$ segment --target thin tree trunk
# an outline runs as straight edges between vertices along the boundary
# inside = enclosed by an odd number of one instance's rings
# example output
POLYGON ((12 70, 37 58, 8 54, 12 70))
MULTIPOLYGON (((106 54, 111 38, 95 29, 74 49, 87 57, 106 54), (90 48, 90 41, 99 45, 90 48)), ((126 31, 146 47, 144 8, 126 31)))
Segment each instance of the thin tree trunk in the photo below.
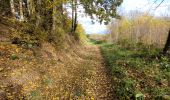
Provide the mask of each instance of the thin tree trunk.
POLYGON ((74 30, 74 0, 72 0, 72 33, 74 30))
POLYGON ((62 20, 62 26, 64 29, 66 22, 64 12, 63 4, 65 3, 62 2, 60 7, 62 16, 63 17, 62 20))
POLYGON ((20 21, 24 21, 24 17, 23 10, 23 1, 21 0, 19 1, 20 11, 20 21))
POLYGON ((29 0, 27 0, 27 5, 28 15, 31 16, 31 7, 30 4, 31 6, 31 1, 29 0))
POLYGON ((116 40, 115 38, 116 41, 114 42, 118 43, 119 39, 119 19, 117 23, 116 22, 116 27, 118 31, 116 33, 116 40))
POLYGON ((137 30, 136 35, 136 43, 139 43, 139 39, 140 31, 139 20, 137 22, 137 27, 136 32, 137 30))
POLYGON ((38 1, 32 0, 28 0, 28 3, 27 1, 28 4, 27 3, 28 8, 29 17, 28 15, 29 19, 33 19, 31 18, 35 19, 36 17, 36 7, 35 9, 36 5, 36 2, 38 1))
POLYGON ((15 17, 15 11, 14 0, 10 0, 11 14, 12 12, 13 17, 15 17))
POLYGON ((36 9, 37 9, 36 16, 36 27, 40 27, 41 19, 41 3, 42 1, 41 0, 37 0, 36 4, 37 2, 36 9))
POLYGON ((75 14, 74 18, 75 16, 74 23, 74 33, 76 31, 77 25, 77 0, 75 0, 75 14))
POLYGON ((163 54, 166 54, 169 48, 170 44, 170 29, 168 35, 168 36, 165 46, 163 50, 163 54))
POLYGON ((56 1, 52 1, 54 2, 53 5, 53 16, 52 14, 53 18, 52 31, 53 32, 57 31, 56 30, 56 26, 57 22, 56 23, 57 19, 57 6, 56 1))

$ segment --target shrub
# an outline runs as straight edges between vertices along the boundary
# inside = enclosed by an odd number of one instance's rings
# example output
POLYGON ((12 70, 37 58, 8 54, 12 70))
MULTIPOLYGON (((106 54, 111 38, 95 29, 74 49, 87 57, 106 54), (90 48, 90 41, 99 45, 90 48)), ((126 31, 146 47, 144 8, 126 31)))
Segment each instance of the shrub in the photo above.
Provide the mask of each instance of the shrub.
POLYGON ((164 56, 162 56, 160 62, 161 60, 160 67, 162 70, 170 71, 170 67, 169 58, 168 58, 164 56))
POLYGON ((57 27, 57 29, 52 33, 50 33, 52 34, 48 36, 48 40, 51 42, 54 42, 56 46, 60 46, 63 45, 65 38, 65 32, 62 27, 57 27))
POLYGON ((129 79, 122 79, 124 80, 120 81, 121 82, 117 84, 119 84, 116 90, 116 92, 119 97, 119 99, 124 100, 128 100, 132 99, 135 93, 135 82, 133 80, 129 79))
POLYGON ((78 24, 76 31, 74 35, 75 39, 81 42, 86 42, 87 40, 87 38, 85 34, 85 30, 83 28, 81 24, 78 24))
POLYGON ((12 61, 13 60, 19 59, 19 58, 16 54, 12 54, 11 57, 12 61))
POLYGON ((125 71, 120 67, 112 67, 112 71, 113 75, 119 79, 123 79, 126 75, 125 71))
POLYGON ((135 100, 144 100, 144 95, 141 93, 137 93, 135 96, 135 100))
MULTIPOLYGON (((165 100, 164 97, 164 96, 168 95, 168 91, 169 93, 168 89, 170 88, 155 88, 153 91, 153 95, 156 100, 165 100)), ((167 100, 169 100, 168 98, 167 100)))

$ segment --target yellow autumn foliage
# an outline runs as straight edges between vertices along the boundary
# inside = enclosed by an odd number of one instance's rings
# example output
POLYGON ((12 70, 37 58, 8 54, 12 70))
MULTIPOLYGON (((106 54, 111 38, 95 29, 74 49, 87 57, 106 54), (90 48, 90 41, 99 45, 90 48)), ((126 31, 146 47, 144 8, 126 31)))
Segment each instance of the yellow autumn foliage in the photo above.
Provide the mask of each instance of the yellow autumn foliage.
POLYGON ((86 43, 87 39, 85 31, 82 25, 80 24, 78 24, 75 34, 75 36, 76 40, 77 40, 84 43, 85 41, 86 43))
POLYGON ((116 20, 111 23, 108 27, 110 31, 110 35, 107 36, 111 37, 108 39, 112 39, 110 41, 116 42, 122 40, 127 40, 132 41, 138 43, 152 44, 156 44, 162 46, 165 42, 167 38, 169 28, 170 24, 170 22, 165 19, 161 18, 157 18, 147 15, 141 15, 143 16, 136 17, 132 19, 124 18, 120 20, 116 20))

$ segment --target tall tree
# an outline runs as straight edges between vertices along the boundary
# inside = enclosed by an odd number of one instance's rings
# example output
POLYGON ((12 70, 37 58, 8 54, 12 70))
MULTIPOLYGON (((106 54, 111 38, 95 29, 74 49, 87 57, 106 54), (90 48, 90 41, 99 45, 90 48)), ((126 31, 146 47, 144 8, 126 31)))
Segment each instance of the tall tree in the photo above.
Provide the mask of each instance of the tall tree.
POLYGON ((77 26, 78 22, 77 21, 77 16, 78 18, 77 14, 78 12, 77 11, 78 3, 77 5, 77 0, 75 0, 75 4, 74 11, 75 12, 74 19, 74 29, 73 29, 75 33, 77 26))
POLYGON ((62 20, 64 19, 63 15, 64 17, 63 12, 63 6, 64 0, 53 0, 53 10, 52 17, 53 15, 52 19, 53 18, 52 24, 53 22, 52 29, 54 31, 55 31, 57 26, 62 26, 63 22, 62 24, 62 20), (59 21, 59 19, 60 19, 60 20, 59 21))
POLYGON ((29 17, 31 14, 31 6, 30 8, 31 4, 31 0, 27 0, 27 9, 29 17))
POLYGON ((121 5, 120 4, 124 1, 122 0, 72 0, 72 30, 75 32, 77 25, 77 18, 78 18, 77 14, 78 16, 77 12, 78 14, 77 9, 78 5, 80 5, 84 7, 85 11, 86 14, 90 15, 93 20, 96 19, 101 23, 104 22, 105 24, 109 24, 107 23, 110 22, 111 18, 119 18, 119 17, 116 13, 117 7, 121 5))
POLYGON ((40 27, 41 21, 42 21, 41 14, 42 0, 37 0, 36 3, 36 27, 40 27))
POLYGON ((86 13, 91 16, 92 19, 97 19, 97 21, 101 22, 99 23, 105 22, 103 23, 108 24, 108 21, 109 23, 111 18, 116 18, 114 17, 118 18, 119 17, 116 13, 117 7, 121 5, 120 4, 124 1, 122 0, 80 0, 81 5, 84 7, 85 11, 85 13, 86 13))
POLYGON ((16 12, 15 11, 14 0, 10 0, 11 14, 12 12, 13 17, 15 17, 16 12))
POLYGON ((72 11, 72 32, 74 32, 74 12, 75 14, 74 5, 74 0, 71 1, 72 11))
POLYGON ((77 27, 77 22, 78 24, 77 20, 77 16, 78 18, 77 14, 78 12, 77 11, 78 5, 77 1, 78 2, 77 0, 73 0, 71 1, 72 5, 71 3, 72 7, 72 32, 75 32, 77 27))
POLYGON ((20 11, 19 9, 20 13, 20 21, 23 21, 24 19, 23 6, 23 1, 21 0, 19 0, 19 7, 20 11))
POLYGON ((33 14, 35 10, 33 0, 27 0, 26 4, 27 2, 27 10, 29 17, 33 14))
POLYGON ((57 14, 58 16, 57 11, 57 4, 56 0, 54 0, 53 3, 53 16, 52 14, 53 18, 52 16, 53 19, 52 24, 53 22, 52 27, 52 32, 56 31, 57 21, 57 14))

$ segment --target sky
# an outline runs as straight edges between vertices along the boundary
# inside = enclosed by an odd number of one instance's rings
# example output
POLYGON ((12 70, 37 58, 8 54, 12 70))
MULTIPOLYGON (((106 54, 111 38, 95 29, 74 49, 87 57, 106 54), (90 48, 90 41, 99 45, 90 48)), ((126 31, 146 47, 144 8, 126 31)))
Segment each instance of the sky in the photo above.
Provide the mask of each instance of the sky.
MULTIPOLYGON (((166 0, 155 10, 156 7, 160 4, 161 0, 157 0, 157 1, 154 5, 153 3, 155 0, 124 0, 121 6, 119 7, 118 12, 122 9, 126 12, 133 11, 131 10, 136 10, 145 11, 151 13, 156 16, 161 16, 166 13, 169 15, 170 15, 170 0, 166 0), (169 12, 168 10, 169 8, 169 12)), ((103 25, 99 24, 101 23, 95 22, 95 24, 92 24, 90 17, 85 15, 83 12, 82 8, 78 8, 80 9, 79 18, 78 16, 78 21, 84 28, 87 34, 103 34, 107 33, 107 26, 102 24, 103 25)))

